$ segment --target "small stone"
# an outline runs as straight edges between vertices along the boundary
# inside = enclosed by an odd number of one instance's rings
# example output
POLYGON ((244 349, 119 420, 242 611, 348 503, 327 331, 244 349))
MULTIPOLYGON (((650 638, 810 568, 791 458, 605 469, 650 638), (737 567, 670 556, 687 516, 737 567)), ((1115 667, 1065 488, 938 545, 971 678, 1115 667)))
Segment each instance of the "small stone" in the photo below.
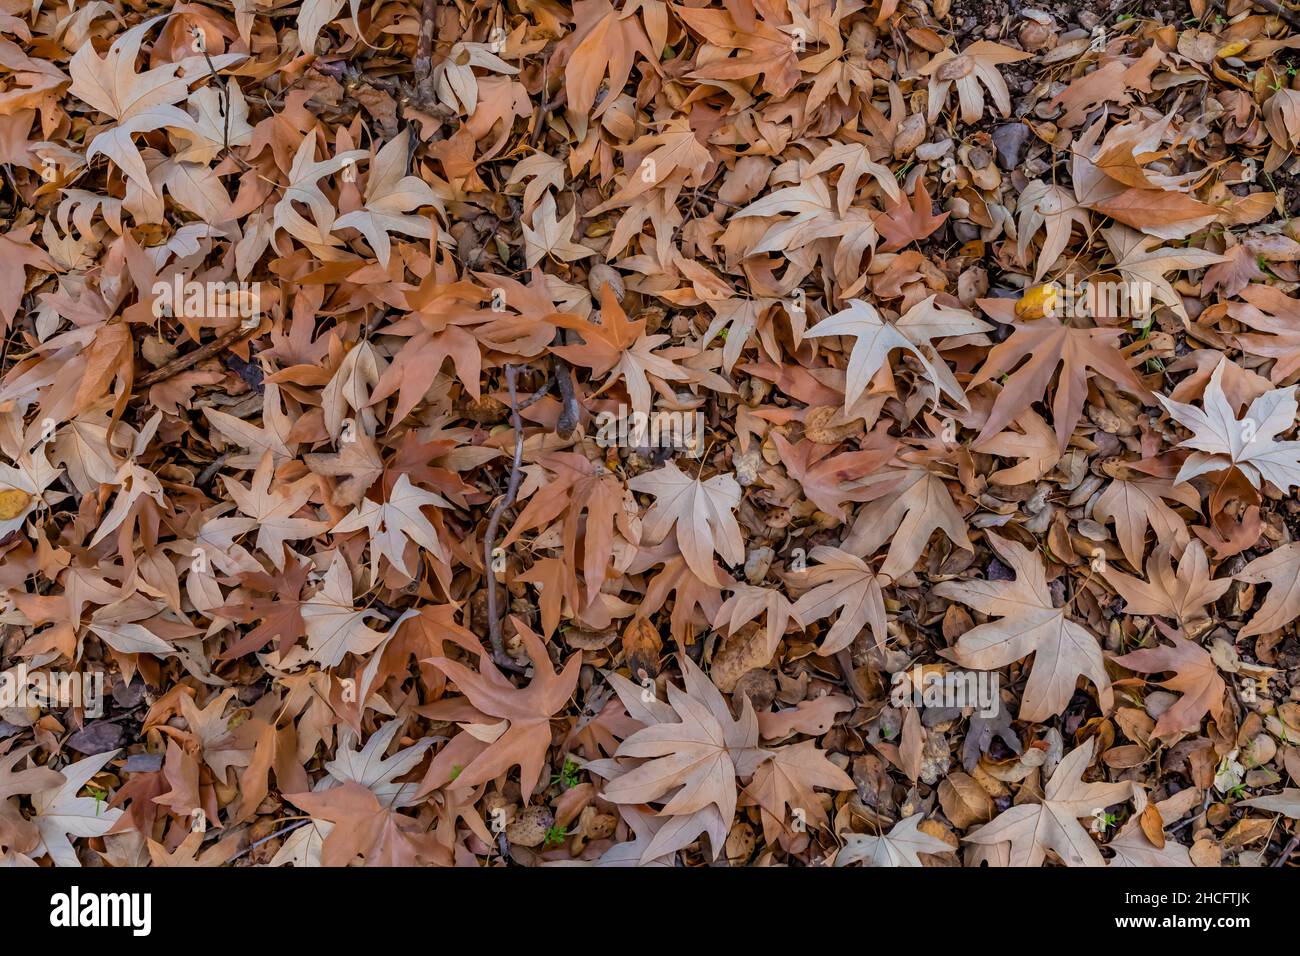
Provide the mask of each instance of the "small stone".
POLYGON ((538 805, 524 807, 507 826, 505 831, 507 839, 513 844, 525 847, 536 847, 544 843, 549 829, 554 823, 554 816, 548 807, 538 805))
POLYGON ((925 141, 928 130, 925 117, 919 113, 914 113, 905 118, 899 125, 894 137, 892 145, 892 151, 895 159, 904 159, 908 157, 925 141))
POLYGON ((751 584, 756 585, 763 581, 766 576, 775 556, 775 552, 769 547, 759 547, 750 551, 744 566, 745 580, 751 584))
POLYGON ((86 755, 93 755, 116 749, 121 746, 125 736, 123 729, 118 724, 104 720, 90 722, 68 739, 67 743, 70 748, 86 755))
POLYGON ((141 773, 156 772, 162 768, 164 754, 160 753, 141 753, 129 755, 122 769, 125 773, 141 773))
POLYGON ((915 150, 915 158, 924 162, 935 161, 952 152, 954 142, 949 138, 945 138, 936 142, 923 144, 915 150))
POLYGON ((997 154, 998 163, 1004 170, 1011 170, 1020 164, 1025 155, 1031 131, 1025 123, 1007 123, 995 128, 992 135, 997 154))

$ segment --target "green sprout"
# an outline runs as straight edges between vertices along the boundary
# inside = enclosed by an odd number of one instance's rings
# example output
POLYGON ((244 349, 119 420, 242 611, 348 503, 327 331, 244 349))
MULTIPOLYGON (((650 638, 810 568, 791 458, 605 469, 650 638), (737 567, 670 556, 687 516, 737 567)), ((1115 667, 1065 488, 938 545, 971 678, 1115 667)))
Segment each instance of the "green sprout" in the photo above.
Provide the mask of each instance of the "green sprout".
POLYGON ((566 833, 563 826, 558 824, 554 824, 546 830, 544 843, 545 847, 550 848, 556 847, 562 844, 567 834, 566 833))
POLYGON ((565 760, 564 765, 560 771, 560 786, 564 787, 564 790, 572 790, 577 786, 578 782, 577 775, 581 772, 581 768, 574 762, 570 760, 565 760))

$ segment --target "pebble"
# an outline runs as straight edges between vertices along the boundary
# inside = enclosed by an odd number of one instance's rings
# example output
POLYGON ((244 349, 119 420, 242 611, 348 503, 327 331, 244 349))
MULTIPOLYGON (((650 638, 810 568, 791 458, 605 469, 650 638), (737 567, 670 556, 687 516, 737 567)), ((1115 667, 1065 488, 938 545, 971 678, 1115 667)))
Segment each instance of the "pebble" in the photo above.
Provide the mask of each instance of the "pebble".
POLYGON ((1005 170, 1011 170, 1018 166, 1025 156, 1030 135, 1030 128, 1022 123, 1001 124, 994 129, 992 136, 997 153, 998 164, 1005 170))
POLYGON ((927 143, 920 146, 915 150, 915 155, 918 160, 925 162, 935 161, 950 153, 953 148, 953 141, 948 137, 934 143, 927 143))

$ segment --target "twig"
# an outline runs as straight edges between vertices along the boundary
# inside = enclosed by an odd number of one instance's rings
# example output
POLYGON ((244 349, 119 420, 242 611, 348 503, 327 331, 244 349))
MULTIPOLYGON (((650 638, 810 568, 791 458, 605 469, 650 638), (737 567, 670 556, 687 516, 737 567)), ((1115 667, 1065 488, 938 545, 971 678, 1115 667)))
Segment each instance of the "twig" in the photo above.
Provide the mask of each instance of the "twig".
POLYGON ((232 863, 246 855, 259 846, 269 841, 298 829, 312 822, 311 818, 307 818, 299 821, 289 826, 276 831, 252 843, 238 854, 230 859, 227 863, 232 863))
POLYGON ((562 409, 556 425, 556 434, 563 439, 568 439, 579 425, 580 411, 574 391, 571 368, 565 360, 558 355, 552 354, 553 372, 561 397, 562 409))
POLYGON ((216 475, 229 459, 233 456, 233 452, 225 452, 205 467, 196 480, 196 487, 204 488, 213 480, 216 475))
POLYGON ((176 358, 139 379, 137 388, 144 389, 163 381, 220 352, 233 343, 251 335, 257 331, 258 326, 246 327, 242 324, 230 330, 207 344, 176 358))
POLYGON ((510 399, 511 421, 514 432, 514 453, 506 493, 493 508, 485 535, 484 546, 485 568, 487 572, 489 635, 494 661, 500 666, 517 672, 521 670, 505 653, 501 618, 498 605, 497 582, 493 566, 493 557, 500 521, 505 511, 513 505, 522 479, 523 432, 517 396, 518 367, 507 363, 505 370, 510 399))
POLYGON ((1300 30, 1300 16, 1283 6, 1275 0, 1253 0, 1254 5, 1265 9, 1284 20, 1295 29, 1300 30))
POLYGON ((547 395, 554 381, 553 375, 548 377, 541 387, 529 397, 518 404, 519 411, 527 409, 547 395))
POLYGON ((413 64, 414 71, 413 86, 417 103, 423 103, 432 100, 432 59, 434 43, 434 31, 437 8, 436 0, 422 0, 420 20, 420 30, 417 41, 417 49, 413 64))
POLYGON ((1279 858, 1273 862, 1272 867, 1280 868, 1286 865, 1292 854, 1300 844, 1300 833, 1292 836, 1284 848, 1279 858))

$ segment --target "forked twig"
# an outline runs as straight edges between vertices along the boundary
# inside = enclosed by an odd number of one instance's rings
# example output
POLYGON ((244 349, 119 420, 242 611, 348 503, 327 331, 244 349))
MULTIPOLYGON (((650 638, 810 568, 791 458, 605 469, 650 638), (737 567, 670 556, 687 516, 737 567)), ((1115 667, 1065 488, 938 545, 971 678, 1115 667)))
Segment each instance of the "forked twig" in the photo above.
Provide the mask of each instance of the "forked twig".
POLYGON ((506 655, 502 633, 502 624, 497 591, 497 583, 493 562, 496 540, 501 519, 505 511, 514 504, 522 478, 523 433, 517 393, 518 366, 507 364, 505 369, 510 401, 511 421, 514 432, 514 452, 510 474, 505 495, 498 501, 491 512, 484 540, 484 557, 487 576, 489 637, 494 661, 498 666, 518 672, 522 669, 506 655))

